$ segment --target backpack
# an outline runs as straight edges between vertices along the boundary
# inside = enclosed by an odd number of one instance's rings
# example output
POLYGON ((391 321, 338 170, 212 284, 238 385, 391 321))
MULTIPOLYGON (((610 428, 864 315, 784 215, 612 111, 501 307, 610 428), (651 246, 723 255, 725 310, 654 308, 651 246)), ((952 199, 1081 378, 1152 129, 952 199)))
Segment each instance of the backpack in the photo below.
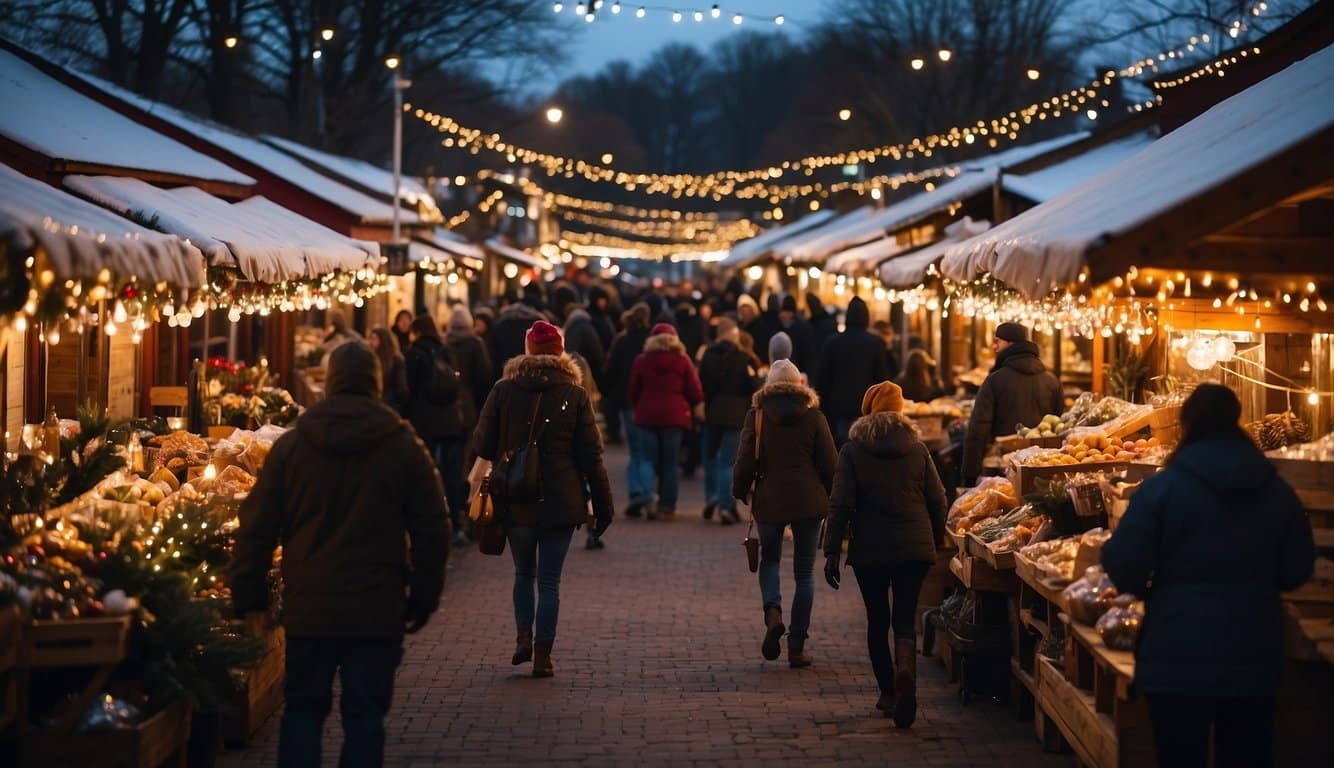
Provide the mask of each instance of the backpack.
POLYGON ((434 405, 443 406, 452 404, 457 401, 461 386, 459 373, 450 363, 448 351, 442 347, 439 351, 431 350, 432 368, 424 392, 425 400, 434 405))
MULTIPOLYGON (((543 501, 543 494, 540 464, 541 459, 538 444, 549 420, 544 420, 539 430, 538 425, 542 395, 540 391, 535 398, 532 408, 530 425, 526 439, 521 445, 504 451, 494 463, 490 475, 490 491, 493 501, 506 506, 514 503, 543 501)), ((563 393, 568 396, 570 386, 563 393)), ((507 428, 502 434, 508 435, 507 428)))

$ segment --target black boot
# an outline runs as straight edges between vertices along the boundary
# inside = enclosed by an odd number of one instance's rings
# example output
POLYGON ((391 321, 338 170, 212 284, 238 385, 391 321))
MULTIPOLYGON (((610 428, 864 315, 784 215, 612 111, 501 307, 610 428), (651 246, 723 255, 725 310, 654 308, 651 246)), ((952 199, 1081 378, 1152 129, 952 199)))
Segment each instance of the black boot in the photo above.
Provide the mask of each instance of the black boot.
POLYGON ((781 607, 774 605, 766 605, 764 609, 764 618, 766 631, 762 645, 762 656, 767 660, 775 660, 781 655, 781 647, 780 640, 786 630, 782 620, 782 612, 781 607))

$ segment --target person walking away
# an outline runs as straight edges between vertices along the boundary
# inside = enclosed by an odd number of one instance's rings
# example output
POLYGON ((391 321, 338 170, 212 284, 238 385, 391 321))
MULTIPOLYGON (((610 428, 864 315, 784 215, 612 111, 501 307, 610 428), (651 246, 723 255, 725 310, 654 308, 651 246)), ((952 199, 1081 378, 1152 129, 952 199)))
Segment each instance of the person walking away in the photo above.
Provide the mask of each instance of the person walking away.
POLYGON ((375 327, 371 332, 367 342, 378 358, 383 382, 381 400, 397 413, 402 414, 406 408, 409 398, 405 360, 400 351, 397 340, 391 331, 382 327, 375 327))
POLYGON ((754 394, 742 428, 739 453, 732 477, 732 495, 749 505, 759 531, 761 547, 759 575, 765 630, 760 652, 767 661, 780 657, 782 635, 788 630, 788 660, 791 668, 810 667, 813 658, 805 651, 814 597, 814 565, 818 546, 819 524, 827 505, 836 465, 835 447, 827 424, 820 412, 818 394, 801 383, 801 372, 788 360, 773 362, 764 386, 754 394), (795 585, 789 628, 783 625, 780 570, 784 532, 789 525, 793 534, 793 568, 795 585))
POLYGON ((605 364, 605 348, 588 311, 576 304, 567 309, 565 322, 563 328, 565 347, 567 351, 581 356, 596 374, 596 382, 600 387, 602 374, 605 364))
MULTIPOLYGON (((475 319, 464 304, 458 304, 452 310, 445 336, 446 344, 458 366, 458 372, 461 384, 458 405, 464 443, 461 468, 472 466, 476 448, 472 437, 478 421, 481 404, 485 402, 495 378, 485 343, 475 334, 475 319)), ((459 535, 463 531, 456 531, 456 543, 466 543, 465 537, 459 535)), ((460 523, 465 522, 463 516, 459 515, 460 523)))
POLYGON ((731 492, 732 470, 737 460, 741 433, 754 391, 758 371, 751 357, 739 347, 740 330, 731 318, 721 318, 718 324, 717 341, 704 350, 698 369, 705 406, 703 442, 706 505, 703 512, 704 520, 711 520, 716 510, 721 523, 726 525, 738 522, 735 499, 731 492))
MULTIPOLYGON (((751 336, 754 341, 755 349, 767 352, 769 340, 774 333, 760 312, 759 306, 755 299, 748 294, 742 292, 737 299, 737 316, 740 329, 751 336)), ((766 360, 762 362, 770 362, 766 360)))
POLYGON ((692 301, 687 297, 676 305, 674 313, 674 319, 680 340, 685 348, 687 356, 692 360, 696 359, 700 349, 707 343, 706 322, 692 301))
POLYGON ((1281 593, 1298 588, 1312 576, 1315 556, 1312 529, 1297 496, 1239 425, 1241 406, 1235 394, 1223 385, 1201 384, 1181 406, 1182 440, 1163 471, 1143 481, 1111 538, 1102 549, 1102 565, 1119 591, 1144 598, 1145 614, 1135 653, 1135 690, 1147 698, 1159 766, 1205 768, 1212 747, 1215 767, 1273 765, 1275 704, 1284 659, 1281 593))
POLYGON ((601 387, 606 409, 616 409, 625 432, 625 440, 629 454, 627 469, 629 503, 625 510, 626 517, 638 517, 652 500, 654 489, 654 476, 652 466, 647 460, 640 429, 634 423, 633 403, 629 398, 629 385, 634 364, 650 334, 650 310, 646 304, 636 303, 622 315, 623 330, 614 338, 608 354, 601 387))
POLYGON ((502 455, 531 440, 539 458, 539 487, 533 496, 498 505, 497 513, 504 527, 515 568, 513 602, 517 633, 516 648, 511 660, 514 666, 533 661, 533 677, 550 677, 555 673, 551 655, 556 635, 560 597, 559 588, 564 562, 575 529, 587 522, 588 499, 592 501, 594 537, 600 537, 613 520, 613 502, 602 455, 602 443, 579 370, 564 352, 563 341, 557 327, 540 320, 527 332, 526 354, 511 360, 483 406, 476 433, 479 459, 492 464, 502 455))
POLYGON ((611 295, 603 285, 594 285, 589 288, 587 311, 593 326, 598 335, 604 350, 609 349, 617 329, 615 320, 613 316, 614 308, 611 303, 611 295))
POLYGON ((391 329, 397 342, 400 352, 404 352, 409 346, 411 342, 409 338, 409 331, 412 320, 414 316, 408 309, 402 309, 396 314, 394 323, 391 329))
POLYGON ((778 315, 779 327, 790 339, 791 349, 789 357, 802 372, 811 370, 815 359, 814 340, 814 332, 809 322, 801 316, 794 296, 788 295, 783 297, 778 315))
POLYGON ((780 331, 772 336, 769 341, 767 358, 770 363, 776 362, 778 360, 792 360, 793 346, 791 338, 784 332, 780 331))
POLYGON ((914 423, 902 414, 904 396, 894 382, 881 382, 864 394, 861 416, 850 429, 849 441, 839 453, 824 545, 826 582, 836 590, 840 584, 839 561, 844 538, 850 533, 848 556, 864 602, 867 618, 867 648, 880 694, 875 707, 893 717, 897 726, 906 728, 914 723, 916 711, 916 645, 915 620, 921 587, 936 555, 936 543, 943 540, 948 503, 929 450, 920 440, 914 423), (895 650, 891 653, 888 640, 892 628, 895 650))
POLYGON ((421 315, 413 319, 410 329, 411 344, 405 356, 409 393, 409 399, 405 415, 436 461, 450 506, 456 543, 464 543, 467 535, 462 536, 462 519, 466 509, 467 485, 464 479, 464 451, 466 439, 459 400, 464 387, 457 362, 430 315, 421 315))
POLYGON ((1008 322, 997 326, 992 342, 996 361, 977 394, 964 439, 961 475, 965 486, 974 486, 980 474, 982 459, 997 436, 1014 433, 1017 424, 1033 426, 1039 423, 1045 414, 1061 414, 1064 403, 1060 381, 1048 371, 1039 357, 1037 346, 1029 339, 1028 329, 1021 324, 1008 322))
POLYGON ((943 396, 944 392, 936 376, 935 363, 923 349, 914 349, 909 352, 905 367, 897 382, 902 389, 905 400, 917 402, 927 402, 943 396))
POLYGON ((880 337, 884 343, 887 369, 890 380, 897 380, 901 374, 902 368, 898 352, 895 343, 895 332, 892 323, 887 320, 876 320, 872 327, 872 331, 880 337))
POLYGON ((340 672, 343 740, 340 766, 382 766, 385 741, 384 720, 391 706, 395 673, 402 657, 403 634, 419 631, 437 609, 445 578, 448 513, 435 463, 409 425, 380 400, 379 359, 365 342, 352 341, 332 351, 326 380, 327 398, 310 407, 273 446, 254 487, 241 506, 230 578, 235 612, 253 627, 263 623, 270 608, 268 576, 275 547, 282 546, 283 611, 287 648, 278 765, 284 768, 316 768, 320 765, 323 725, 332 705, 333 675, 340 672))
POLYGON ((493 367, 501 371, 509 360, 524 354, 524 336, 535 321, 547 319, 533 304, 540 304, 540 298, 533 298, 526 294, 524 300, 511 304, 498 315, 488 334, 488 349, 493 367))
MULTIPOLYGON (((630 380, 628 396, 634 411, 634 422, 640 433, 644 457, 656 478, 661 493, 655 510, 651 502, 645 510, 646 518, 653 519, 658 516, 670 518, 675 514, 679 490, 679 459, 683 436, 692 427, 692 408, 703 400, 702 388, 693 363, 686 355, 673 327, 663 322, 653 327, 641 354, 635 359, 630 380)), ((647 497, 652 498, 652 482, 651 478, 647 497)))
POLYGON ((812 358, 807 372, 818 370, 820 363, 820 355, 827 340, 838 333, 838 322, 836 316, 825 307, 816 293, 808 291, 806 298, 813 338, 812 351, 812 358))
POLYGON ((884 344, 880 337, 868 331, 870 320, 869 308, 860 297, 853 297, 849 303, 846 313, 845 330, 828 340, 820 355, 819 368, 812 377, 815 389, 819 393, 825 415, 829 422, 836 444, 841 447, 846 441, 851 424, 862 415, 861 404, 865 390, 889 378, 886 362, 884 344))

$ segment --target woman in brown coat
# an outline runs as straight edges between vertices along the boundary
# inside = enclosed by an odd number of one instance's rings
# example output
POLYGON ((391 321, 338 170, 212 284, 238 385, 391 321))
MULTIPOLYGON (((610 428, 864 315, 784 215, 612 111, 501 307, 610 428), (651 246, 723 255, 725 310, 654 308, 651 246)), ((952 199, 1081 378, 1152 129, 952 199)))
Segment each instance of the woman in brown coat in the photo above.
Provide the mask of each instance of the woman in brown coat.
POLYGON ((742 428, 738 458, 733 473, 732 494, 739 500, 749 503, 761 537, 761 560, 759 574, 766 630, 761 650, 765 659, 774 660, 780 655, 780 639, 784 633, 779 570, 785 528, 790 525, 793 531, 795 592, 793 597, 788 650, 791 668, 809 667, 812 658, 804 652, 814 595, 813 571, 818 541, 819 524, 827 505, 836 462, 835 446, 815 392, 801 383, 801 372, 788 360, 779 360, 772 365, 765 386, 756 392, 742 428))

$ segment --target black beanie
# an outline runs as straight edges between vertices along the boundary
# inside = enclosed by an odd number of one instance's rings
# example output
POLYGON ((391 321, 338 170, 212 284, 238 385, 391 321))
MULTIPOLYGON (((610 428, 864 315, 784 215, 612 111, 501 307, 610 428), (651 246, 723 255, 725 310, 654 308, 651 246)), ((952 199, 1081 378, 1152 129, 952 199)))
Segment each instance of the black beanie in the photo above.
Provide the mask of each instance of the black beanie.
POLYGON ((788 295, 782 299, 781 307, 781 311, 797 313, 797 306, 794 296, 788 295))
POLYGON ((328 395, 347 394, 364 395, 379 398, 382 390, 380 363, 374 351, 364 341, 354 340, 339 345, 330 353, 325 385, 328 395))
POLYGON ((1006 322, 998 325, 995 332, 995 337, 1002 340, 1013 343, 1021 342, 1029 340, 1029 332, 1027 328, 1019 323, 1010 322, 1006 322))

